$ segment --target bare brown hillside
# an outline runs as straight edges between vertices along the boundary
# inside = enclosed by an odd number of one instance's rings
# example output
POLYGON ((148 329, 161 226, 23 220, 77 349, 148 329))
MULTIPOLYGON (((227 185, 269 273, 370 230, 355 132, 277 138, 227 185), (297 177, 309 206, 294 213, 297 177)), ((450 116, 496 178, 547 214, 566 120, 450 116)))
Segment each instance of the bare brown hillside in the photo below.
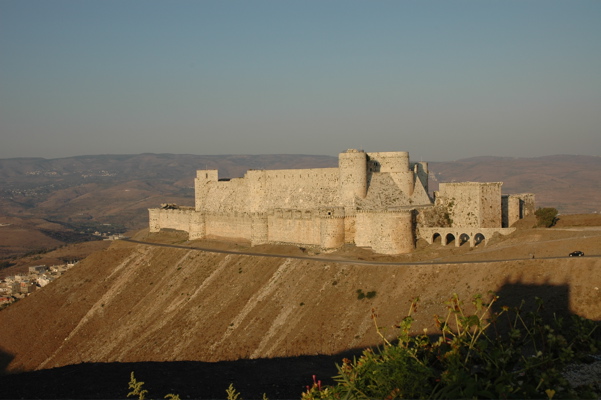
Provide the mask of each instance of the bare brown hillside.
MULTIPOLYGON (((336 254, 312 256, 331 257, 332 261, 214 253, 191 249, 169 248, 116 241, 109 249, 94 253, 55 282, 0 312, 0 347, 8 372, 38 370, 83 363, 102 363, 199 361, 212 362, 243 359, 262 359, 335 354, 380 343, 370 314, 373 308, 378 314, 377 322, 388 336, 394 337, 392 326, 406 314, 410 299, 420 297, 416 329, 432 328, 432 315, 445 313, 443 302, 454 292, 466 300, 474 294, 497 290, 503 303, 511 304, 523 298, 531 300, 536 296, 546 299, 547 310, 574 314, 601 321, 601 258, 589 256, 601 253, 601 229, 589 226, 582 228, 522 229, 515 235, 480 248, 444 248, 438 244, 417 251, 414 259, 440 258, 444 264, 384 265, 354 265, 339 259, 356 257, 381 261, 412 261, 407 259, 385 260, 361 251, 354 253, 347 249, 336 254), (454 260, 499 259, 522 258, 512 261, 473 263, 450 263, 454 260), (582 249, 588 256, 568 259, 567 251, 582 249), (375 297, 358 299, 357 290, 376 293, 375 297), (563 258, 541 259, 555 256, 563 258)), ((255 249, 264 252, 283 251, 291 256, 305 254, 301 249, 272 247, 255 249)), ((162 240, 187 245, 201 245, 183 241, 176 235, 165 235, 162 240)), ((245 249, 244 244, 222 244, 223 248, 245 249)), ((140 232, 137 239, 156 240, 160 239, 140 232)))
MULTIPOLYGON (((33 261, 42 259, 41 254, 51 250, 65 246, 68 243, 74 243, 97 240, 98 238, 86 233, 76 232, 58 223, 49 221, 41 218, 28 218, 8 217, 0 215, 0 261, 5 260, 11 264, 19 264, 18 259, 23 257, 23 255, 28 253, 32 254, 31 260, 33 261)), ((4 276, 1 270, 0 271, 0 277, 4 276)), ((85 257, 78 257, 75 259, 80 259, 85 257)))

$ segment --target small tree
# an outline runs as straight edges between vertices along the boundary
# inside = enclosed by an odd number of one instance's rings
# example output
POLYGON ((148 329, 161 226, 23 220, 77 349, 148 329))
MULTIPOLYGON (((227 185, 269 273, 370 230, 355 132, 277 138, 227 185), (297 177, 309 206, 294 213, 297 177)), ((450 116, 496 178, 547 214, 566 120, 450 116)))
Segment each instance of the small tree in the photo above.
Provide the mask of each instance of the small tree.
POLYGON ((535 215, 537 219, 537 227, 552 227, 557 221, 558 210, 555 208, 539 208, 535 211, 535 215))

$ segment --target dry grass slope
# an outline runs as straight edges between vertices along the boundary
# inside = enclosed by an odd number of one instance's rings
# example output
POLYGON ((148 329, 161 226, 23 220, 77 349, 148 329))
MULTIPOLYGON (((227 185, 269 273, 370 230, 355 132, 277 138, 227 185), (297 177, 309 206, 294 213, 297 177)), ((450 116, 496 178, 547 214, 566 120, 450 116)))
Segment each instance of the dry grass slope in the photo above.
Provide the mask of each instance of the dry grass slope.
MULTIPOLYGON (((572 230, 558 227, 550 229, 524 229, 509 238, 475 250, 437 246, 418 251, 415 257, 423 260, 429 250, 430 257, 444 258, 444 264, 396 265, 354 265, 337 260, 352 256, 349 252, 329 255, 333 262, 298 259, 226 254, 116 242, 108 249, 94 253, 60 279, 0 313, 0 325, 11 328, 0 330, 1 350, 15 356, 7 371, 42 369, 86 362, 181 361, 186 360, 213 361, 337 353, 350 349, 374 345, 379 342, 370 315, 372 307, 378 311, 380 325, 389 327, 398 322, 410 300, 419 296, 421 300, 416 329, 432 328, 432 315, 444 313, 442 302, 455 292, 463 298, 493 290, 505 295, 501 302, 542 294, 549 299, 551 309, 575 314, 601 321, 601 258, 589 257, 574 259, 565 257, 568 251, 577 248, 591 254, 601 254, 601 231, 597 229, 572 230), (526 257, 534 251, 538 258, 512 261, 455 264, 450 261, 526 257), (357 299, 358 289, 378 293, 371 299, 357 299), (565 256, 556 260, 543 257, 565 256)), ((180 241, 177 235, 166 234, 162 240, 180 241)), ((264 248, 259 251, 279 251, 278 247, 264 248)))

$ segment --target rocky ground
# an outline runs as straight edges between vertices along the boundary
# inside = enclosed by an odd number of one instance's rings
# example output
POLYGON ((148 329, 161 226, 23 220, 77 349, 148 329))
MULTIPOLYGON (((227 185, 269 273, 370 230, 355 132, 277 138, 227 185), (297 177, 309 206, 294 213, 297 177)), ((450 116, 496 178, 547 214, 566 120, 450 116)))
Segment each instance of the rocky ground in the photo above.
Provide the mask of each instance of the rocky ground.
POLYGON ((49 286, 0 312, 0 369, 12 374, 0 378, 0 398, 124 398, 131 370, 151 391, 151 398, 173 393, 196 398, 222 398, 231 382, 248 398, 299 398, 304 386, 311 384, 313 373, 327 383, 344 355, 380 343, 371 314, 374 309, 378 315, 377 322, 387 337, 395 338, 393 326, 406 314, 411 300, 420 296, 415 329, 433 328, 432 315, 445 313, 444 301, 456 292, 463 299, 492 290, 500 295, 500 304, 514 305, 524 298, 532 305, 534 297, 545 299, 546 311, 581 316, 601 322, 601 257, 601 226, 598 216, 563 216, 554 229, 531 229, 532 221, 524 221, 519 232, 475 248, 420 244, 413 256, 381 256, 364 249, 346 248, 334 253, 322 254, 292 246, 264 246, 249 248, 247 244, 215 241, 188 241, 178 233, 136 234, 136 240, 281 255, 285 258, 204 252, 191 249, 169 248, 115 241, 109 249, 96 252, 49 286), (565 257, 573 250, 582 250, 587 256, 580 258, 565 257), (412 265, 385 265, 376 262, 424 262, 412 265), (359 298, 357 291, 376 293, 372 298, 359 298), (372 261, 373 265, 353 265, 352 260, 372 261))

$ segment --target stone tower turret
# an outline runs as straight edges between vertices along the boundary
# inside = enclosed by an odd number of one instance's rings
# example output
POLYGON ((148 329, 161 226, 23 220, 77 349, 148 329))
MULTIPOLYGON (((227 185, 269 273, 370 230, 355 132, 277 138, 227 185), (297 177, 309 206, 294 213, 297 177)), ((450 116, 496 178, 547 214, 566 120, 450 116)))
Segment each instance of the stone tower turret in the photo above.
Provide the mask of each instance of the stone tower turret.
POLYGON ((379 152, 375 153, 368 153, 369 161, 369 167, 370 171, 384 173, 389 173, 392 178, 402 191, 408 196, 412 196, 414 190, 415 180, 415 173, 410 167, 408 152, 379 152))
POLYGON ((197 170, 197 175, 195 179, 195 207, 196 211, 200 211, 204 209, 206 198, 207 192, 206 187, 209 183, 218 181, 218 170, 197 170))
POLYGON ((341 199, 343 206, 350 207, 354 205, 355 196, 365 198, 367 191, 367 154, 360 150, 350 149, 345 152, 339 154, 339 178, 341 199))

